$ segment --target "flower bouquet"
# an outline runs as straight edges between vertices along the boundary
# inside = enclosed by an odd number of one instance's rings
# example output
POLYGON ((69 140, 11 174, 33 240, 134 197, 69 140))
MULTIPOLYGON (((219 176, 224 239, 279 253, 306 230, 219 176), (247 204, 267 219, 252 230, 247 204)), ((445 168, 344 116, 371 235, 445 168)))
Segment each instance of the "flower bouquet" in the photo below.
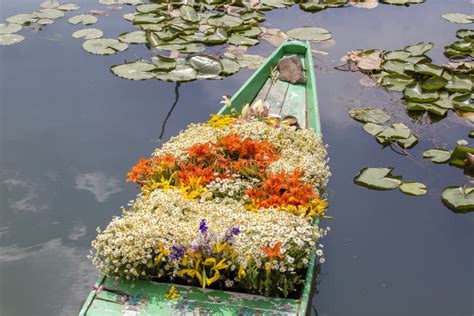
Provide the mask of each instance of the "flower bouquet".
POLYGON ((141 192, 120 217, 115 217, 105 230, 98 229, 98 237, 92 242, 93 250, 91 257, 100 272, 108 276, 130 279, 144 279, 280 297, 288 297, 298 293, 304 281, 309 261, 314 252, 322 256, 318 240, 327 232, 313 224, 316 219, 324 217, 327 204, 321 197, 330 174, 326 162, 326 150, 319 137, 309 130, 299 129, 278 118, 266 116, 267 109, 258 101, 255 106, 245 108, 241 115, 213 115, 207 123, 193 124, 159 148, 147 159, 140 159, 128 174, 128 180, 139 184, 141 192))

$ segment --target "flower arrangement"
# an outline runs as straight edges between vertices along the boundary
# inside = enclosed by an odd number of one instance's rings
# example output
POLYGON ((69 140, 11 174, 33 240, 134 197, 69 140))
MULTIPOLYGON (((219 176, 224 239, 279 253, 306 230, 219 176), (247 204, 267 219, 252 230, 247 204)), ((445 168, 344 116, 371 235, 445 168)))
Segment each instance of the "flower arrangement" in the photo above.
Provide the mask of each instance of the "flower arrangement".
POLYGON ((241 115, 213 115, 207 123, 193 124, 166 143, 148 159, 140 159, 128 174, 128 180, 139 184, 141 192, 120 217, 115 217, 105 230, 98 229, 98 237, 91 243, 94 250, 91 257, 98 269, 105 275, 130 279, 148 279, 273 296, 286 297, 296 293, 304 282, 310 256, 315 252, 322 257, 322 245, 317 246, 317 242, 327 232, 313 225, 315 217, 324 218, 327 204, 321 197, 330 174, 326 164, 326 150, 319 137, 309 130, 296 129, 275 118, 267 116, 268 110, 257 101, 256 106, 246 107, 241 115))

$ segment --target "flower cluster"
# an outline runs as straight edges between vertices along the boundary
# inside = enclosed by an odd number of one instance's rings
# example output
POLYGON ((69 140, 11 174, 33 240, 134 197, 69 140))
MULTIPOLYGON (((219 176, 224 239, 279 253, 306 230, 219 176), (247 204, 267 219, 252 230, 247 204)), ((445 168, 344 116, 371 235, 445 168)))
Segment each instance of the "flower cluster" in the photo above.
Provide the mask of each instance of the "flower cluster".
POLYGON ((250 111, 260 115, 250 114, 244 118, 226 115, 214 115, 208 123, 193 124, 168 142, 149 159, 140 159, 128 174, 128 180, 140 184, 141 192, 120 217, 115 217, 105 230, 98 230, 98 235, 92 244, 94 249, 91 258, 99 270, 106 275, 131 279, 140 278, 267 295, 285 297, 299 290, 304 281, 307 267, 312 254, 323 252, 315 245, 326 232, 313 225, 315 217, 324 218, 327 202, 320 198, 329 175, 326 163, 326 151, 319 138, 309 130, 298 130, 272 118, 266 118, 264 108, 250 111))

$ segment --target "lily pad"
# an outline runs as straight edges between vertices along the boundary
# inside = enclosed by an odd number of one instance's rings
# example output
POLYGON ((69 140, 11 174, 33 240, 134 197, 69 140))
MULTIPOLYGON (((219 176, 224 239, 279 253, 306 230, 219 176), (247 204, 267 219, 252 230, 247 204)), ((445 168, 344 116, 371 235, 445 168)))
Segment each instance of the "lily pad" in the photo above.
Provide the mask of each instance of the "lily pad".
POLYGON ((40 5, 41 8, 56 8, 61 4, 56 0, 49 0, 42 2, 40 5))
POLYGON ((265 62, 266 58, 262 56, 254 54, 243 54, 238 60, 239 63, 241 67, 246 68, 252 69, 256 69, 262 64, 265 62))
POLYGON ((437 65, 429 63, 419 63, 421 64, 416 64, 414 67, 414 71, 420 74, 422 74, 434 76, 442 76, 444 69, 441 67, 437 65))
POLYGON ((473 83, 471 78, 467 76, 461 76, 453 75, 452 80, 451 80, 447 83, 446 88, 448 91, 453 92, 467 93, 471 91, 473 83))
POLYGON ((233 34, 229 37, 228 42, 228 43, 234 45, 249 46, 253 46, 258 44, 259 42, 258 40, 246 37, 237 34, 233 34))
POLYGON ((363 128, 365 131, 373 136, 375 136, 381 132, 385 129, 385 127, 377 124, 369 123, 365 123, 367 124, 364 124, 363 128))
POLYGON ((93 28, 87 28, 85 29, 79 30, 73 33, 72 36, 75 38, 82 38, 86 40, 93 39, 101 38, 103 36, 103 32, 99 29, 93 28))
POLYGON ((426 195, 427 193, 427 188, 424 184, 416 182, 404 182, 400 185, 399 190, 402 192, 409 195, 417 196, 426 195))
POLYGON ((462 168, 466 166, 466 156, 469 152, 469 154, 474 154, 474 148, 472 148, 461 146, 457 146, 451 154, 451 156, 449 160, 449 164, 459 168, 462 168))
POLYGON ((80 9, 80 6, 78 4, 72 3, 68 3, 70 4, 59 5, 61 6, 57 7, 58 10, 67 11, 74 11, 80 9))
POLYGON ((402 74, 395 73, 391 73, 391 74, 384 76, 381 83, 384 86, 394 86, 399 87, 401 88, 396 90, 401 91, 403 90, 405 86, 415 83, 415 79, 409 76, 402 74))
POLYGON ((442 200, 446 206, 454 211, 457 211, 465 213, 474 211, 474 188, 470 187, 467 188, 452 186, 446 188, 442 191, 441 196, 442 200))
POLYGON ((473 22, 474 20, 474 15, 470 15, 462 13, 448 13, 441 15, 441 17, 446 20, 454 23, 463 24, 468 24, 473 22))
POLYGON ((156 73, 156 78, 160 80, 166 81, 177 82, 186 82, 196 80, 198 75, 196 69, 188 65, 177 65, 176 69, 166 73, 156 73))
POLYGON ((447 85, 448 81, 448 80, 442 77, 438 76, 432 76, 432 77, 425 79, 421 84, 421 86, 423 90, 432 91, 436 91, 441 89, 447 85))
POLYGON ((385 54, 384 57, 385 60, 395 60, 393 59, 400 60, 404 60, 404 61, 411 56, 411 53, 407 51, 401 50, 397 50, 393 51, 390 51, 385 54))
POLYGON ((414 68, 412 64, 401 60, 388 60, 384 62, 383 61, 382 67, 384 70, 390 73, 404 74, 408 70, 413 70, 414 68))
POLYGON ((92 54, 101 55, 110 55, 126 50, 128 47, 128 45, 119 41, 116 39, 102 38, 97 39, 93 39, 85 41, 82 46, 86 51, 92 54))
POLYGON ((377 137, 386 140, 406 139, 411 136, 411 131, 405 124, 401 123, 396 123, 389 126, 390 127, 384 129, 381 133, 377 134, 377 137))
POLYGON ((0 45, 6 46, 16 44, 22 42, 25 38, 24 36, 16 34, 3 34, 5 35, 0 35, 0 45))
POLYGON ((223 68, 221 74, 225 76, 229 76, 239 71, 240 69, 240 64, 236 61, 229 59, 221 59, 221 63, 223 68))
POLYGON ((12 23, 23 25, 30 25, 30 24, 35 22, 39 19, 36 15, 30 14, 17 14, 19 15, 12 16, 6 19, 7 22, 12 23))
POLYGON ((233 28, 242 25, 243 23, 242 19, 238 17, 233 16, 229 15, 218 15, 207 19, 207 23, 212 26, 224 27, 227 28, 233 28))
POLYGON ((393 168, 363 168, 359 173, 354 179, 354 183, 371 189, 378 190, 389 190, 397 188, 402 184, 401 177, 391 175, 393 168))
POLYGON ((145 80, 150 79, 155 77, 155 73, 152 71, 156 70, 156 66, 153 64, 141 60, 133 62, 117 65, 111 67, 111 72, 117 76, 125 79, 132 80, 145 80))
POLYGON ((314 27, 300 27, 302 28, 297 28, 289 30, 287 33, 288 37, 299 40, 306 40, 320 42, 318 41, 323 41, 331 39, 332 35, 331 34, 328 30, 322 28, 314 27))
POLYGON ((448 162, 451 156, 451 151, 444 149, 434 148, 436 149, 429 149, 424 151, 423 154, 423 158, 429 158, 433 163, 437 163, 440 164, 448 162))
POLYGON ((159 55, 156 55, 151 58, 152 61, 155 66, 156 69, 162 71, 168 71, 173 69, 176 67, 177 63, 175 59, 159 55))
POLYGON ((199 56, 194 56, 189 59, 189 63, 200 73, 198 74, 211 75, 217 75, 221 73, 223 69, 223 68, 220 61, 216 58, 211 56, 205 55, 197 55, 199 56))
POLYGON ((35 11, 33 14, 37 16, 38 18, 43 19, 56 19, 61 18, 64 16, 64 12, 60 10, 56 9, 42 9, 38 11, 35 11))
POLYGON ((422 42, 416 43, 418 44, 407 46, 403 49, 411 54, 411 56, 421 56, 423 55, 434 47, 434 44, 431 42, 426 43, 422 42))
POLYGON ((436 92, 424 92, 419 84, 414 84, 407 86, 404 90, 404 98, 410 101, 422 103, 433 102, 439 99, 439 94, 436 92))
POLYGON ((118 38, 118 40, 124 43, 131 44, 146 44, 147 42, 144 31, 136 31, 132 32, 128 32, 121 34, 118 38))
POLYGON ((68 22, 74 25, 81 24, 85 26, 94 24, 97 22, 97 18, 95 16, 86 14, 80 14, 82 15, 77 15, 72 17, 68 19, 68 22))
POLYGON ((18 24, 10 23, 8 24, 0 23, 0 35, 11 34, 19 32, 21 29, 22 31, 22 26, 18 24))
POLYGON ((191 6, 187 5, 184 5, 179 8, 179 11, 182 19, 189 22, 195 23, 199 21, 200 19, 195 9, 191 6))
POLYGON ((390 118, 390 115, 389 115, 384 111, 380 109, 372 108, 355 108, 350 111, 349 114, 352 118, 360 122, 366 123, 383 124, 387 122, 390 118))
POLYGON ((456 32, 456 36, 459 38, 463 38, 467 36, 473 36, 474 34, 474 29, 460 29, 456 32))
POLYGON ((411 4, 416 4, 423 3, 427 0, 380 0, 381 3, 389 4, 394 5, 404 6, 408 6, 411 4))
POLYGON ((39 19, 36 23, 40 25, 49 25, 54 23, 56 21, 52 19, 48 19, 42 18, 43 19, 39 19))

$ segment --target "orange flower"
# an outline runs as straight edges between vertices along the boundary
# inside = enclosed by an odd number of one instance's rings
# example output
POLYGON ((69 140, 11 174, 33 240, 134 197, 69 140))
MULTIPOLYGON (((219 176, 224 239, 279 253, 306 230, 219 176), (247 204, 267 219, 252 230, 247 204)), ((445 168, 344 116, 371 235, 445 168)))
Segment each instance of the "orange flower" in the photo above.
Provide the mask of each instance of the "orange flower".
POLYGON ((128 176, 127 181, 130 182, 134 182, 139 183, 144 182, 145 178, 149 176, 152 170, 152 164, 150 160, 148 159, 140 158, 136 165, 131 168, 127 175, 128 176))
POLYGON ((283 242, 277 242, 272 248, 270 247, 262 247, 261 250, 266 253, 266 254, 269 259, 269 260, 273 260, 276 256, 277 257, 282 260, 284 259, 284 256, 280 251, 282 243, 283 242))

